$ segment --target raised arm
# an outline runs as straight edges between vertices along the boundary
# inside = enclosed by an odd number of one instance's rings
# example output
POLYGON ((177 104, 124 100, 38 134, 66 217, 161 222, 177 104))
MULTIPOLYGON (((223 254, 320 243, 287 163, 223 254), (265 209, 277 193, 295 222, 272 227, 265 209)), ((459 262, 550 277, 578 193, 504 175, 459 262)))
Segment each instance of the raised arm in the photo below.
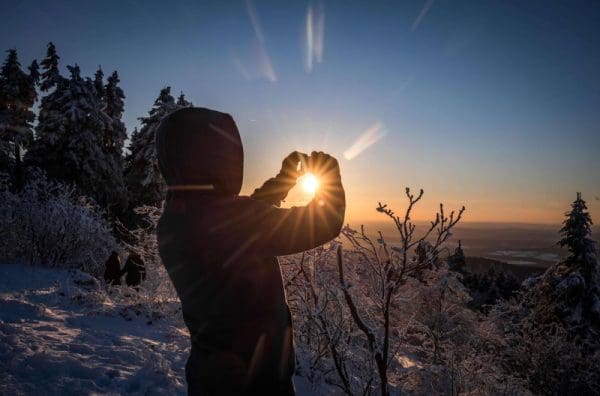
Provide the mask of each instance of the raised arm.
POLYGON ((252 199, 263 201, 271 205, 279 207, 291 189, 296 183, 299 173, 297 167, 299 162, 306 162, 308 157, 305 154, 294 151, 283 160, 281 170, 275 177, 268 180, 259 188, 256 189, 251 196, 252 199))
POLYGON ((338 163, 334 158, 326 154, 313 152, 308 159, 308 170, 314 173, 320 180, 320 187, 313 200, 306 207, 295 207, 288 209, 282 209, 267 205, 261 202, 255 202, 254 231, 251 243, 256 254, 265 255, 287 255, 311 249, 329 241, 338 236, 344 221, 345 207, 345 196, 338 163))

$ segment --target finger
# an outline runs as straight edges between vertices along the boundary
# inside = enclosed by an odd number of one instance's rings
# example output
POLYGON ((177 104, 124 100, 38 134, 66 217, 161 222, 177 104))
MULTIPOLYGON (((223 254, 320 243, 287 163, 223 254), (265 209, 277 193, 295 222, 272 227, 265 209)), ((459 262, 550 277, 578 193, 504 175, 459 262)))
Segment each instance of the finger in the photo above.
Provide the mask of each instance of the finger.
POLYGON ((293 152, 289 154, 286 158, 286 159, 290 159, 299 161, 304 157, 307 155, 303 153, 298 151, 293 151, 293 152))
POLYGON ((311 155, 312 161, 312 169, 317 172, 322 173, 328 166, 331 157, 327 154, 321 151, 316 151, 311 155))
POLYGON ((337 159, 329 154, 322 153, 318 158, 318 162, 315 163, 314 170, 316 172, 323 176, 326 176, 330 174, 339 173, 339 165, 337 159))
POLYGON ((299 162, 300 156, 298 152, 296 151, 294 151, 286 156, 282 162, 283 165, 286 166, 290 165, 290 164, 299 162))
POLYGON ((293 165, 296 169, 297 171, 298 167, 298 164, 306 161, 307 155, 301 152, 295 151, 291 153, 284 159, 284 164, 292 166, 293 165))
POLYGON ((339 173, 339 164, 336 158, 332 156, 328 156, 326 164, 325 172, 328 173, 335 173, 335 172, 339 173))
POLYGON ((316 151, 312 151, 310 156, 308 160, 308 169, 310 170, 314 169, 317 165, 319 161, 319 153, 316 151))
POLYGON ((282 162, 282 173, 293 178, 297 178, 299 174, 299 170, 298 168, 302 157, 306 155, 297 151, 294 151, 287 156, 282 162))
POLYGON ((325 163, 328 170, 329 169, 338 167, 338 162, 336 158, 330 155, 328 155, 327 154, 325 163))
POLYGON ((309 157, 308 155, 303 153, 299 153, 300 157, 299 164, 299 173, 303 174, 304 173, 306 172, 309 166, 308 164, 309 162, 309 157))

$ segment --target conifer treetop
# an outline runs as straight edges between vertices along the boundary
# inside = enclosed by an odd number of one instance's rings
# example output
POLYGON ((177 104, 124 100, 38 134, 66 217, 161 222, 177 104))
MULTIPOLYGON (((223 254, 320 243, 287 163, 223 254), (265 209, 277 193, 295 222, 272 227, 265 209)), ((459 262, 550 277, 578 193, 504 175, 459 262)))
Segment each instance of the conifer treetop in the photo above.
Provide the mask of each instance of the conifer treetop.
POLYGON ((96 90, 97 94, 100 99, 104 99, 105 92, 103 78, 104 80, 104 73, 100 65, 99 65, 97 70, 94 75, 94 86, 96 90))
POLYGON ((58 67, 58 63, 60 58, 57 53, 54 45, 51 41, 48 44, 46 57, 41 61, 42 70, 40 88, 43 91, 47 91, 56 86, 60 82, 61 78, 60 73, 58 67))

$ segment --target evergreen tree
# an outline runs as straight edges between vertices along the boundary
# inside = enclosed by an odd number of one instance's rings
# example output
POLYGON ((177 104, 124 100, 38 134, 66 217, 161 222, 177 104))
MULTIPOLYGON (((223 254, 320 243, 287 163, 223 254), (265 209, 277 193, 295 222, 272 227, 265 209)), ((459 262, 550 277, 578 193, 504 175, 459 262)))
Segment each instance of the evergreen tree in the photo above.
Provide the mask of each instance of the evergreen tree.
POLYGON ((120 81, 117 71, 115 71, 107 78, 107 83, 103 88, 105 104, 105 112, 111 119, 112 128, 108 129, 109 133, 105 134, 104 144, 108 151, 117 154, 121 157, 124 143, 127 137, 125 125, 122 120, 122 116, 124 112, 124 102, 125 96, 123 91, 118 85, 120 81))
POLYGON ((103 137, 105 130, 111 127, 111 119, 103 112, 102 105, 98 99, 94 85, 91 79, 83 79, 80 75, 79 66, 67 66, 71 74, 64 99, 63 112, 64 116, 62 126, 65 133, 61 155, 62 159, 61 164, 63 169, 62 178, 75 183, 83 193, 93 198, 105 207, 111 202, 110 191, 104 183, 110 173, 110 165, 103 146, 103 137))
POLYGON ((82 193, 95 199, 97 203, 107 209, 110 215, 123 213, 127 205, 127 196, 123 174, 123 146, 126 135, 125 127, 121 120, 123 112, 123 92, 118 85, 118 77, 115 72, 109 79, 106 85, 103 85, 104 74, 101 68, 95 73, 94 80, 81 78, 79 66, 69 66, 70 78, 63 78, 58 71, 58 56, 54 45, 49 43, 47 56, 42 62, 43 68, 41 88, 50 92, 42 99, 34 144, 27 157, 28 162, 45 170, 49 176, 67 182, 74 183, 82 193))
POLYGON ((165 87, 161 91, 147 117, 140 118, 143 127, 132 134, 131 141, 129 148, 130 153, 127 157, 125 174, 129 193, 130 206, 150 205, 159 206, 165 196, 165 183, 159 171, 155 145, 156 130, 163 117, 178 108, 191 106, 182 93, 176 103, 170 92, 170 87, 165 87))
POLYGON ((66 182, 75 184, 81 193, 95 199, 101 206, 108 207, 113 200, 112 187, 107 176, 111 174, 111 165, 104 150, 103 137, 106 129, 111 128, 111 119, 103 112, 102 105, 98 99, 93 81, 88 78, 83 80, 78 66, 68 66, 70 79, 60 79, 54 91, 43 99, 36 142, 32 151, 32 162, 46 170, 48 175, 66 182))
POLYGON ((460 239, 453 255, 450 255, 448 262, 449 262, 450 269, 457 271, 461 271, 465 270, 466 264, 466 258, 462 246, 460 239))
POLYGON ((57 54, 54 44, 50 42, 47 47, 47 54, 45 59, 40 63, 44 71, 41 75, 40 89, 45 92, 56 86, 62 79, 58 67, 58 62, 60 58, 57 54))
MULTIPOLYGON (((30 80, 31 79, 36 85, 38 84, 40 79, 39 66, 37 62, 37 60, 33 60, 29 67, 28 66, 30 80)), ((37 92, 36 94, 36 99, 37 97, 37 92)))
POLYGON ((40 84, 41 91, 48 92, 46 96, 42 97, 38 114, 38 123, 35 129, 35 139, 30 150, 26 154, 25 161, 29 164, 44 169, 50 177, 59 177, 62 169, 60 158, 64 136, 64 116, 63 112, 65 103, 68 99, 66 95, 69 81, 60 75, 58 64, 60 58, 57 54, 54 44, 49 42, 46 56, 41 62, 42 70, 40 84))
POLYGON ((592 269, 596 264, 595 242, 590 239, 592 221, 590 215, 587 210, 586 202, 581 197, 581 193, 578 191, 576 200, 571 204, 572 210, 566 213, 566 218, 560 231, 563 237, 558 243, 562 247, 566 247, 571 254, 565 262, 575 265, 580 265, 586 274, 590 274, 592 269))
POLYGON ((181 91, 176 103, 178 107, 190 107, 194 105, 191 102, 187 101, 183 92, 182 93, 181 91))
POLYGON ((123 150, 124 142, 127 137, 126 128, 122 120, 122 116, 124 112, 124 100, 125 96, 123 90, 118 86, 119 80, 118 74, 115 70, 107 79, 107 84, 103 87, 104 103, 104 111, 110 119, 109 127, 105 129, 103 140, 104 149, 107 156, 109 174, 107 176, 107 184, 112 187, 113 212, 120 213, 127 207, 127 195, 123 172, 124 165, 123 150))
POLYGON ((25 159, 27 163, 47 170, 48 174, 53 176, 59 173, 59 165, 57 155, 59 148, 58 148, 63 132, 61 126, 62 117, 60 104, 63 91, 67 81, 59 74, 58 62, 60 58, 57 54, 54 44, 51 41, 48 45, 46 57, 41 62, 42 70, 40 82, 40 88, 42 92, 50 92, 42 98, 38 114, 38 124, 35 130, 35 139, 30 150, 27 153, 25 159))
POLYGON ((104 96, 105 94, 103 82, 104 74, 102 69, 100 65, 94 76, 94 85, 98 98, 102 101, 104 100, 104 96))
POLYGON ((37 61, 33 61, 29 69, 29 74, 23 71, 19 62, 16 50, 11 49, 0 71, 0 161, 4 169, 8 169, 12 162, 14 171, 14 182, 16 189, 20 189, 23 184, 22 150, 30 147, 33 141, 33 130, 32 126, 35 116, 31 109, 37 98, 36 85, 39 78, 37 61))

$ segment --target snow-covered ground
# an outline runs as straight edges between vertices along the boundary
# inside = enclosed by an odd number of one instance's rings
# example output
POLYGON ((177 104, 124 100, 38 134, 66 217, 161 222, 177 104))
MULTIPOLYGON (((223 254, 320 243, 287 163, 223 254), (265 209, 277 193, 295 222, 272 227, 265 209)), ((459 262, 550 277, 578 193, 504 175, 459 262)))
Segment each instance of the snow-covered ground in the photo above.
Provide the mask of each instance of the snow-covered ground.
POLYGON ((95 293, 102 293, 93 279, 82 273, 14 265, 1 265, 0 273, 0 394, 92 394, 96 393, 185 394, 186 386, 183 372, 189 347, 188 334, 184 324, 175 316, 152 320, 134 306, 110 304, 110 299, 100 302, 95 293))
MULTIPOLYGON (((186 393, 184 369, 189 349, 188 332, 179 314, 153 316, 152 311, 121 298, 110 298, 93 278, 81 272, 16 265, 0 265, 0 395, 39 394, 61 395, 68 394, 86 395, 91 394, 163 394, 174 395, 186 393)), ((305 378, 295 377, 298 395, 309 395, 313 393, 305 378)))

